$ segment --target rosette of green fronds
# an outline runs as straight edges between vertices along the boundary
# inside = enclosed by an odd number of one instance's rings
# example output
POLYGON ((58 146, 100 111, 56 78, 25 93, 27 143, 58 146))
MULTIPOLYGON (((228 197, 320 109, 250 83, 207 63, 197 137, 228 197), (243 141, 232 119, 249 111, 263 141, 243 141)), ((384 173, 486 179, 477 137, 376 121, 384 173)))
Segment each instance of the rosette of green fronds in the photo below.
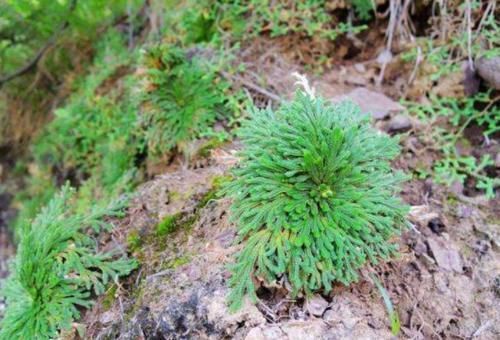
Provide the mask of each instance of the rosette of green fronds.
POLYGON ((176 148, 184 153, 186 144, 194 140, 210 130, 215 122, 225 116, 227 111, 225 107, 226 98, 224 94, 229 86, 216 76, 216 72, 207 65, 197 56, 188 56, 181 49, 167 45, 161 45, 150 49, 144 56, 144 63, 147 68, 147 88, 144 94, 143 124, 147 130, 145 136, 148 147, 148 152, 154 156, 166 154, 176 148))
POLYGON ((0 333, 0 339, 43 339, 56 338, 60 330, 70 328, 73 320, 79 316, 79 308, 91 306, 89 298, 92 291, 96 294, 102 294, 108 281, 116 281, 118 277, 130 273, 136 266, 136 262, 125 258, 114 252, 100 252, 97 248, 97 242, 92 236, 103 230, 109 230, 112 226, 106 222, 106 217, 122 215, 123 202, 115 204, 111 207, 95 206, 84 214, 75 213, 72 200, 72 190, 66 185, 59 194, 55 196, 33 221, 31 228, 23 233, 11 271, 11 275, 5 282, 2 290, 7 300, 7 306, 0 333))
POLYGON ((243 123, 239 132, 243 145, 240 164, 234 171, 235 179, 224 190, 233 199, 232 216, 238 226, 239 240, 245 242, 232 268, 230 301, 233 309, 238 308, 245 293, 256 299, 252 275, 271 281, 281 278, 288 280, 293 288, 293 293, 330 290, 335 280, 347 284, 357 280, 359 268, 366 263, 376 263, 380 258, 387 259, 397 248, 390 240, 404 227, 407 208, 397 196, 400 184, 406 177, 402 174, 391 170, 390 162, 399 152, 398 141, 371 128, 368 119, 355 104, 347 102, 335 106, 299 92, 295 100, 282 106, 276 111, 269 109, 252 111, 248 120, 243 123))

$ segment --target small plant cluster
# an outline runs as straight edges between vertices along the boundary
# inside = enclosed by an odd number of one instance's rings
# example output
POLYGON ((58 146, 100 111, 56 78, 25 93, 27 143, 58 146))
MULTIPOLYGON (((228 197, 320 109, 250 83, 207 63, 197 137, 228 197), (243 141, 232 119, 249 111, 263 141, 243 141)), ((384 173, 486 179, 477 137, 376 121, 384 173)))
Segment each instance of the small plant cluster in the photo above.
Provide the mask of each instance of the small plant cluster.
POLYGON ((406 207, 396 195, 400 189, 400 183, 406 178, 402 173, 392 171, 390 161, 399 154, 398 141, 371 128, 368 117, 362 115, 356 105, 347 102, 334 106, 299 91, 294 101, 284 104, 276 111, 254 109, 239 131, 243 146, 240 165, 234 170, 235 179, 225 187, 224 192, 233 199, 231 210, 238 227, 239 240, 245 243, 232 268, 230 303, 233 309, 238 309, 245 294, 256 300, 252 275, 268 281, 280 279, 290 282, 294 294, 303 291, 307 293, 323 289, 327 291, 332 288, 332 282, 337 281, 347 284, 358 279, 358 269, 366 263, 377 263, 380 257, 386 259, 397 249, 390 241, 405 224, 406 207))
MULTIPOLYGON (((127 145, 131 144, 134 129, 135 117, 134 108, 127 95, 122 97, 122 91, 118 91, 114 88, 105 89, 105 80, 114 77, 120 68, 127 67, 131 62, 130 52, 126 48, 123 40, 119 33, 111 30, 102 40, 97 48, 98 52, 89 75, 77 82, 77 88, 65 106, 54 111, 55 118, 47 125, 39 138, 34 141, 33 154, 37 163, 57 168, 61 171, 78 170, 84 174, 90 174, 95 168, 99 167, 108 155, 112 154, 114 166, 121 168, 122 161, 116 159, 117 153, 133 155, 133 151, 127 149, 127 145), (101 95, 99 91, 108 91, 101 95)), ((123 164, 127 168, 130 164, 123 164)))
POLYGON ((500 184, 500 179, 488 174, 487 168, 494 167, 495 163, 490 154, 485 154, 479 158, 459 151, 459 144, 466 146, 470 143, 463 135, 465 130, 473 123, 481 126, 484 130, 483 135, 485 139, 500 131, 500 109, 495 104, 500 98, 492 99, 488 93, 479 93, 474 96, 461 99, 431 97, 432 105, 423 105, 409 102, 409 111, 416 115, 420 120, 428 124, 430 131, 426 136, 425 142, 441 154, 441 158, 436 160, 431 169, 417 169, 423 177, 429 175, 428 170, 432 170, 438 182, 451 186, 455 181, 464 184, 466 180, 473 180, 477 189, 483 191, 489 199, 495 198, 495 190, 500 184), (443 118, 447 121, 448 125, 442 125, 443 118))
POLYGON ((357 18, 364 20, 370 19, 374 7, 370 0, 353 0, 344 5, 329 1, 320 0, 300 2, 286 1, 277 1, 273 2, 257 0, 237 1, 218 0, 212 1, 201 1, 194 4, 199 10, 186 13, 183 17, 181 25, 185 29, 188 40, 197 42, 204 41, 209 41, 217 37, 218 33, 225 32, 230 34, 237 38, 258 36, 263 33, 268 33, 273 37, 282 36, 291 33, 297 33, 305 36, 333 40, 342 34, 351 33, 357 34, 366 27, 362 25, 356 26, 347 21, 337 21, 332 14, 334 10, 353 10, 357 18))
POLYGON ((402 54, 402 60, 415 62, 421 65, 423 75, 433 81, 443 80, 449 74, 461 72, 462 63, 465 59, 469 63, 481 57, 491 57, 498 56, 500 52, 500 42, 498 38, 500 28, 496 16, 495 5, 491 10, 487 10, 485 2, 477 0, 452 3, 437 3, 437 16, 433 19, 437 23, 431 27, 430 36, 435 36, 436 38, 421 37, 417 39, 412 49, 402 54), (463 20, 450 21, 452 16, 463 20))
POLYGON ((187 143, 210 133, 215 122, 228 117, 228 109, 226 105, 226 92, 230 85, 218 78, 215 71, 203 63, 202 59, 196 55, 190 56, 186 55, 185 51, 170 44, 161 44, 148 49, 143 56, 143 63, 147 70, 146 79, 147 83, 143 98, 142 124, 145 128, 145 138, 149 153, 153 156, 163 155, 175 150, 187 153, 187 143))
MULTIPOLYGON (((126 49, 122 37, 115 30, 110 30, 96 47, 98 52, 88 75, 76 81, 76 88, 74 93, 68 100, 66 105, 56 110, 52 121, 48 123, 32 145, 33 162, 27 165, 19 164, 19 171, 27 173, 25 187, 15 196, 19 212, 14 227, 16 233, 23 228, 50 199, 60 185, 61 177, 82 185, 82 189, 78 194, 80 203, 86 201, 90 203, 88 198, 111 198, 116 194, 130 189, 133 183, 134 161, 141 138, 136 132, 136 111, 133 96, 122 94, 129 89, 105 88, 107 79, 115 77, 121 68, 127 67, 131 61, 131 53, 126 49)), ((127 80, 123 80, 123 86, 127 87, 127 80)))
POLYGON ((107 207, 96 205, 81 214, 75 212, 73 191, 67 184, 41 211, 33 221, 30 227, 24 230, 11 271, 11 275, 3 285, 3 293, 7 300, 7 309, 1 325, 0 339, 43 339, 56 338, 60 329, 70 329, 73 320, 79 316, 79 307, 90 307, 91 292, 99 295, 103 293, 108 282, 117 280, 119 276, 128 275, 136 266, 136 262, 119 256, 116 252, 102 252, 98 250, 97 242, 91 235, 113 228, 106 220, 109 216, 121 216, 123 202, 119 202, 107 207))
POLYGON ((498 97, 494 98, 493 93, 478 93, 474 95, 474 81, 464 77, 463 67, 467 67, 473 73, 474 62, 481 58, 498 56, 500 52, 500 29, 496 15, 497 11, 494 2, 470 1, 437 4, 435 23, 429 29, 433 38, 421 37, 416 40, 416 46, 402 55, 403 61, 410 61, 415 63, 413 74, 415 82, 413 88, 417 89, 415 97, 420 98, 425 95, 429 102, 424 105, 412 102, 406 102, 410 112, 414 114, 430 128, 422 137, 428 147, 434 149, 441 157, 434 161, 431 168, 420 168, 416 170, 421 179, 431 175, 439 182, 445 184, 472 182, 474 186, 489 198, 495 198, 495 189, 500 185, 500 181, 491 170, 494 166, 494 161, 488 153, 478 157, 459 149, 467 149, 471 142, 464 136, 465 130, 473 125, 481 127, 485 145, 489 143, 489 139, 500 130, 500 112, 498 106, 498 97), (461 18, 462 20, 449 21, 451 17, 461 18), (466 96, 464 90, 472 92, 466 96))

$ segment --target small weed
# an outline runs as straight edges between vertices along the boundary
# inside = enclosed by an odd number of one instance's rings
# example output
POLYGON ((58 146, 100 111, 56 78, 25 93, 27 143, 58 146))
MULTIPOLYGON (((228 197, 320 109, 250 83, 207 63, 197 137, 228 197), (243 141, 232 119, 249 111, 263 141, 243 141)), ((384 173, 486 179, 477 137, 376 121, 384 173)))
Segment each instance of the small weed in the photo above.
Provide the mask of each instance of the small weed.
POLYGON ((391 331, 394 336, 396 336, 399 334, 401 326, 399 316, 397 312, 394 308, 391 300, 387 291, 380 282, 374 275, 369 275, 382 296, 390 321, 391 327, 391 331))
POLYGON ((115 300, 116 300, 116 296, 115 295, 118 289, 118 285, 114 284, 112 284, 105 293, 103 298, 102 301, 102 305, 104 309, 105 310, 109 310, 112 306, 115 300))
MULTIPOLYGON (((500 185, 500 179, 488 176, 486 169, 495 164, 489 154, 485 154, 480 159, 471 155, 461 154, 458 147, 459 142, 464 140, 463 135, 465 129, 474 123, 484 128, 483 136, 487 140, 490 135, 500 131, 500 110, 495 104, 500 98, 491 99, 487 93, 482 93, 475 96, 461 99, 453 98, 443 98, 431 97, 431 105, 421 105, 407 102, 409 111, 416 115, 419 119, 429 125, 429 132, 424 136, 426 143, 441 154, 441 158, 435 161, 431 169, 439 182, 450 186, 455 180, 463 184, 468 177, 476 182, 476 188, 485 192, 486 196, 492 199, 495 195, 495 188, 500 185), (442 124, 443 118, 451 127, 442 124)), ((420 175, 426 175, 429 173, 424 169, 419 170, 420 175)))
POLYGON ((226 99, 224 92, 228 85, 217 76, 214 70, 206 65, 196 56, 189 58, 182 49, 171 44, 153 46, 144 53, 142 63, 148 68, 147 75, 147 84, 143 94, 145 139, 151 156, 161 156, 176 149, 187 155, 187 144, 209 131, 217 120, 221 120, 228 116, 228 111, 225 105, 226 99))
POLYGON ((206 206, 211 200, 215 199, 221 195, 219 193, 224 184, 229 183, 232 178, 231 176, 216 176, 212 179, 212 183, 211 188, 202 198, 199 202, 198 207, 198 208, 202 208, 206 206))
POLYGON ((128 248, 131 252, 135 252, 138 250, 139 250, 143 243, 138 231, 136 230, 134 230, 130 232, 127 237, 127 244, 128 248))
POLYGON ((156 226, 155 231, 156 235, 159 236, 165 236, 171 233, 177 228, 179 220, 181 216, 179 215, 172 215, 166 217, 156 226))

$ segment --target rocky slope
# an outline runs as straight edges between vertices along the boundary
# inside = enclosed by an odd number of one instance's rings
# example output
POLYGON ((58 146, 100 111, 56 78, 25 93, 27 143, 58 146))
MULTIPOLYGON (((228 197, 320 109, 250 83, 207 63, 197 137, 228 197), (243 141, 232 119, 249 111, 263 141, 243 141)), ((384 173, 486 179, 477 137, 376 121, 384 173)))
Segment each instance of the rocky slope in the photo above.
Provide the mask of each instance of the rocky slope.
MULTIPOLYGON (((361 281, 349 286, 337 285, 330 294, 291 298, 282 281, 270 284, 259 283, 259 303, 255 305, 248 303, 238 313, 230 314, 226 305, 228 271, 226 267, 239 247, 234 244, 235 227, 229 220, 228 201, 213 194, 227 177, 228 169, 238 161, 234 156, 234 144, 213 151, 210 162, 198 169, 172 171, 144 184, 138 190, 125 219, 117 221, 117 228, 109 240, 104 240, 109 246, 124 245, 141 261, 141 268, 125 282, 113 285, 91 310, 87 312, 82 322, 86 329, 86 338, 102 339, 369 339, 411 338, 416 339, 462 338, 496 339, 500 333, 500 257, 498 216, 494 212, 494 203, 452 194, 429 181, 411 180, 401 194, 412 207, 410 218, 413 228, 405 232, 400 240, 401 255, 389 262, 363 271, 361 281), (401 321, 401 330, 397 336, 391 335, 391 324, 380 293, 370 278, 369 273, 377 275, 395 306, 401 321)), ((412 164, 411 139, 404 138, 404 151, 396 166, 405 169, 412 164)), ((398 113, 391 112, 381 127, 386 127, 398 113)))

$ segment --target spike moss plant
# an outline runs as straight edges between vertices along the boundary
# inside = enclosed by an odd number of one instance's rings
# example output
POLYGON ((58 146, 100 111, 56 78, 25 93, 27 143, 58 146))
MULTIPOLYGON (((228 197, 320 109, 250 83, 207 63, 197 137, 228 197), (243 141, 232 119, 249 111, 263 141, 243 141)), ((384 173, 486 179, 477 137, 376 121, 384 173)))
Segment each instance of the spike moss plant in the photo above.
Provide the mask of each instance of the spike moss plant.
POLYGON ((58 338, 60 330, 71 328, 72 321, 79 317, 81 307, 90 307, 91 291, 98 295, 104 293, 106 284, 111 281, 116 281, 120 276, 129 274, 138 265, 134 260, 128 259, 115 252, 100 252, 95 237, 102 230, 110 230, 113 226, 105 220, 108 216, 122 216, 123 201, 118 201, 110 206, 97 205, 84 214, 75 214, 72 202, 73 191, 68 186, 64 186, 61 192, 55 196, 33 221, 31 226, 22 235, 9 278, 2 285, 2 295, 6 296, 7 306, 4 317, 0 325, 0 339, 49 339, 58 338))
POLYGON ((300 292, 309 293, 320 290, 329 291, 335 281, 348 284, 358 279, 358 269, 368 262, 376 264, 380 258, 386 259, 396 251, 396 245, 390 242, 406 224, 407 206, 396 196, 406 176, 392 170, 389 162, 399 154, 398 140, 378 132, 370 126, 369 118, 353 103, 345 102, 335 106, 298 91, 294 101, 284 104, 276 111, 254 109, 240 129, 239 134, 244 146, 240 154, 241 162, 233 171, 235 178, 223 191, 233 199, 231 210, 233 218, 238 226, 238 241, 245 242, 232 267, 230 303, 233 310, 239 309, 244 295, 248 294, 255 302, 256 298, 253 276, 269 281, 284 279, 290 282, 294 295, 300 292))

